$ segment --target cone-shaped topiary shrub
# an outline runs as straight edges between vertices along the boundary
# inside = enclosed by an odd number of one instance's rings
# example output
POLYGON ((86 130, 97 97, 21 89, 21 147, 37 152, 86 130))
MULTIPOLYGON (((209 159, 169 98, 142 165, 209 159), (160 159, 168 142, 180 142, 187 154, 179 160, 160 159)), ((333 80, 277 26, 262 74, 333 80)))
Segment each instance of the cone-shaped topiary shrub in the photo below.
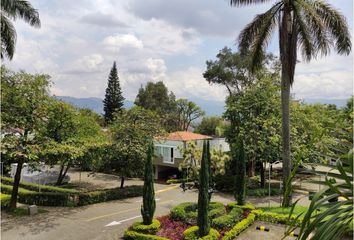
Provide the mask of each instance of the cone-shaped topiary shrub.
POLYGON ((210 154, 208 154, 209 145, 209 141, 205 141, 203 144, 203 151, 201 163, 200 176, 199 183, 198 208, 198 216, 197 221, 199 238, 208 235, 210 230, 210 225, 208 216, 209 194, 209 175, 210 171, 209 170, 210 166, 209 165, 209 161, 208 157, 210 157, 210 154))
POLYGON ((144 179, 143 196, 143 204, 141 208, 141 212, 143 220, 143 225, 148 225, 152 224, 152 222, 156 206, 154 188, 154 182, 153 165, 152 161, 154 152, 153 154, 154 146, 153 148, 153 143, 152 141, 149 145, 148 149, 146 162, 145 167, 144 179))
POLYGON ((235 185, 235 198, 237 202, 238 205, 244 205, 245 203, 245 195, 246 175, 246 164, 244 148, 243 141, 242 139, 238 139, 236 145, 236 149, 231 150, 233 157, 235 161, 236 168, 235 185))

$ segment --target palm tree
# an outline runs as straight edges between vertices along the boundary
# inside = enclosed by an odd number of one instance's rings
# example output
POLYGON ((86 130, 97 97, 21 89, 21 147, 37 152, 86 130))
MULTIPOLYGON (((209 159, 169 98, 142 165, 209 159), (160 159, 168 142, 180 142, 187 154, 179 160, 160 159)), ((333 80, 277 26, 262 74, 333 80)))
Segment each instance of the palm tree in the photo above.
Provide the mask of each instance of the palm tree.
POLYGON ((16 37, 16 31, 11 21, 20 18, 32 26, 36 27, 40 27, 40 21, 38 11, 32 7, 32 6, 28 1, 24 0, 1 0, 1 59, 3 60, 5 56, 11 60, 13 57, 15 49, 16 37))
MULTIPOLYGON (((309 61, 319 55, 328 55, 332 46, 340 54, 349 54, 351 50, 351 43, 349 30, 344 16, 334 9, 328 4, 321 0, 278 0, 269 10, 262 14, 257 15, 241 32, 238 40, 240 52, 243 53, 250 52, 252 61, 252 70, 257 69, 261 64, 262 59, 273 32, 278 28, 279 34, 279 41, 280 59, 282 64, 281 75, 282 124, 282 139, 283 181, 285 186, 292 167, 290 155, 290 126, 289 122, 290 112, 289 108, 290 98, 290 89, 293 83, 294 79, 295 66, 297 61, 297 51, 300 50, 305 61, 309 61)), ((273 0, 231 0, 231 5, 238 6, 242 6, 268 2, 273 0)), ((282 206, 289 206, 291 203, 291 192, 288 196, 284 196, 282 206)))

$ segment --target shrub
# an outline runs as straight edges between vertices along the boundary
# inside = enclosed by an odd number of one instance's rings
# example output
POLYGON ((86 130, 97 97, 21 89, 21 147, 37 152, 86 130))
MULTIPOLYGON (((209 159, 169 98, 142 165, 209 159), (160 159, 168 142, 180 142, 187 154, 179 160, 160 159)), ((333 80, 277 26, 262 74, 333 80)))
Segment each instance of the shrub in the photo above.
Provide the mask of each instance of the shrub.
POLYGON ((229 212, 229 213, 225 215, 223 215, 214 219, 212 219, 212 226, 218 229, 231 228, 234 224, 242 219, 243 215, 243 209, 236 207, 229 212))
POLYGON ((10 195, 4 194, 1 193, 0 196, 1 208, 5 208, 9 206, 10 201, 11 197, 10 195))
POLYGON ((134 186, 128 186, 122 189, 121 188, 107 189, 96 191, 87 192, 83 192, 78 194, 78 205, 80 206, 92 204, 102 202, 113 200, 117 200, 126 198, 142 196, 142 186, 136 186, 132 185, 134 186))
MULTIPOLYGON (((188 224, 194 224, 196 223, 197 215, 197 203, 187 202, 178 205, 174 207, 171 211, 171 215, 172 219, 179 221, 181 221, 188 224)), ((211 202, 209 205, 209 218, 213 219, 214 218, 218 217, 226 213, 225 207, 222 203, 218 202, 211 202)))
POLYGON ((227 203, 227 207, 230 209, 232 209, 236 207, 239 208, 246 210, 254 210, 255 208, 255 206, 253 204, 249 203, 247 203, 243 205, 237 205, 237 203, 233 202, 228 204, 227 203))
POLYGON ((131 229, 137 232, 149 234, 155 234, 159 229, 161 225, 160 224, 159 220, 155 219, 153 219, 151 224, 149 225, 144 225, 143 222, 140 221, 133 224, 131 229))
MULTIPOLYGON (((38 191, 40 189, 41 192, 51 192, 66 193, 70 194, 77 193, 80 191, 73 189, 69 189, 53 186, 37 184, 23 181, 21 181, 19 185, 19 187, 30 190, 34 191, 38 191)), ((12 178, 6 177, 1 177, 1 182, 4 184, 10 185, 12 186, 14 181, 12 178)))
POLYGON ((183 181, 188 182, 189 181, 193 181, 189 179, 170 179, 165 182, 168 184, 173 184, 182 183, 183 181))
POLYGON ((77 205, 77 201, 75 197, 64 193, 46 192, 38 192, 20 193, 19 191, 18 200, 21 203, 32 205, 35 204, 35 205, 44 206, 75 206, 77 205))
POLYGON ((129 240, 168 240, 170 239, 166 238, 155 235, 141 233, 129 230, 126 230, 124 233, 124 239, 129 240))
POLYGON ((301 224, 302 220, 302 218, 300 218, 296 220, 296 218, 295 216, 291 216, 289 219, 289 215, 285 214, 280 214, 269 212, 265 212, 261 210, 256 210, 252 211, 256 216, 257 220, 265 221, 266 222, 283 224, 290 225, 296 225, 301 224))
POLYGON ((198 230, 199 230, 198 226, 194 226, 185 230, 183 234, 185 240, 196 240, 200 239, 205 240, 216 240, 219 238, 220 234, 218 231, 212 228, 210 228, 209 234, 200 238, 198 235, 198 230))
POLYGON ((176 221, 172 220, 170 216, 164 216, 157 219, 161 222, 161 227, 157 234, 158 235, 173 240, 178 240, 183 239, 183 233, 188 227, 188 225, 180 221, 176 221))
MULTIPOLYGON (((2 184, 1 185, 1 193, 3 193, 11 195, 13 187, 13 186, 2 184)), ((28 189, 18 188, 18 194, 34 193, 34 191, 26 190, 28 189)))
MULTIPOLYGON (((258 188, 256 189, 251 189, 247 190, 247 195, 250 196, 257 196, 255 197, 268 196, 269 194, 269 189, 267 188, 258 188)), ((270 188, 270 194, 271 196, 280 195, 281 193, 281 191, 278 186, 278 188, 270 188)))
POLYGON ((252 224, 255 220, 255 215, 252 211, 248 216, 248 217, 244 219, 235 225, 230 231, 226 232, 222 239, 223 240, 229 240, 236 239, 234 238, 238 235, 252 224))

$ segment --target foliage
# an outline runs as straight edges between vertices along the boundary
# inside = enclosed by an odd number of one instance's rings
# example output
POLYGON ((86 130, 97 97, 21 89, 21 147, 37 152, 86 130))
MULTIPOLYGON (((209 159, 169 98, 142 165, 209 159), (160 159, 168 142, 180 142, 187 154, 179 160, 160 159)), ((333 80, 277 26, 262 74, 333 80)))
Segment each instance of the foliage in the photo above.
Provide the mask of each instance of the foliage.
POLYGON ((9 206, 10 201, 11 197, 10 195, 1 193, 0 196, 0 198, 1 208, 5 208, 9 206))
POLYGON ((243 216, 243 209, 236 207, 232 208, 229 213, 212 219, 212 226, 217 229, 221 229, 230 228, 237 222, 241 220, 243 216))
POLYGON ((178 99, 176 102, 176 110, 178 117, 178 121, 179 129, 183 130, 184 131, 188 131, 189 127, 190 127, 192 122, 197 119, 205 115, 205 112, 197 105, 193 102, 186 99, 178 99))
POLYGON ((230 240, 235 239, 235 237, 250 226, 255 220, 255 215, 251 212, 247 217, 236 224, 230 231, 226 232, 222 239, 225 240, 230 240))
POLYGON ((286 215, 287 213, 288 215, 291 211, 293 216, 295 215, 295 216, 297 215, 306 213, 308 211, 308 207, 306 206, 302 206, 296 205, 295 208, 290 207, 286 208, 280 207, 263 207, 259 209, 265 212, 269 212, 286 215))
POLYGON ((210 228, 210 222, 208 217, 209 213, 209 208, 208 210, 209 202, 209 186, 210 182, 209 178, 210 170, 210 145, 209 141, 203 141, 203 152, 201 161, 201 165, 199 177, 199 184, 198 205, 198 209, 197 224, 199 229, 198 233, 199 237, 203 237, 209 234, 210 228))
POLYGON ((235 145, 231 145, 231 154, 235 163, 236 170, 235 179, 234 186, 235 184, 235 190, 234 195, 236 200, 239 205, 243 205, 245 203, 246 183, 246 168, 244 148, 243 140, 239 139, 237 142, 236 147, 235 145))
POLYGON ((297 226, 301 223, 300 219, 299 219, 295 216, 290 216, 286 214, 280 214, 272 212, 265 212, 261 210, 256 210, 252 211, 256 216, 257 220, 273 223, 284 224, 288 225, 297 226))
POLYGON ((200 237, 200 235, 198 235, 199 229, 199 227, 198 226, 194 226, 185 230, 183 234, 185 240, 199 240, 197 239, 206 240, 216 240, 218 239, 220 235, 218 231, 212 228, 210 230, 207 235, 200 237))
POLYGON ((228 153, 223 152, 221 146, 219 149, 215 147, 214 147, 211 152, 211 157, 210 155, 211 161, 210 160, 211 165, 211 167, 210 165, 212 175, 210 176, 212 177, 216 175, 221 175, 225 174, 225 166, 228 161, 230 161, 230 157, 228 153))
MULTIPOLYGON (((269 189, 267 188, 258 188, 256 189, 247 189, 246 192, 247 196, 253 196, 258 197, 269 196, 269 189)), ((276 196, 281 194, 282 192, 282 190, 278 188, 271 187, 270 190, 270 195, 272 196, 276 196)))
POLYGON ((152 234, 156 234, 156 233, 160 228, 161 225, 159 220, 155 219, 153 219, 149 225, 144 224, 144 222, 137 222, 132 225, 131 229, 134 231, 141 233, 152 234))
POLYGON ((15 51, 16 35, 16 31, 14 26, 11 21, 13 21, 19 18, 30 24, 31 26, 36 27, 40 27, 41 23, 40 22, 39 15, 37 9, 33 8, 33 7, 29 1, 21 0, 2 0, 1 3, 1 61, 6 57, 10 60, 12 60, 15 51))
POLYGON ((20 181, 22 166, 24 162, 32 164, 38 160, 38 156, 42 146, 40 144, 42 141, 43 131, 45 124, 46 105, 48 101, 49 81, 49 76, 45 75, 33 75, 22 72, 15 73, 1 66, 1 115, 2 121, 1 125, 5 133, 1 135, 2 144, 1 153, 4 159, 18 164, 15 176, 14 189, 12 196, 10 207, 16 209, 17 193, 18 185, 20 181))
POLYGON ((200 163, 202 155, 202 150, 197 144, 195 141, 187 141, 185 145, 186 146, 178 146, 178 150, 182 153, 183 159, 179 166, 179 170, 182 171, 187 171, 187 178, 194 180, 198 179, 200 166, 200 163))
POLYGON ((103 102, 104 106, 104 113, 105 123, 109 123, 113 121, 114 113, 118 112, 123 109, 124 102, 124 98, 122 95, 122 93, 119 81, 118 73, 116 65, 116 62, 114 61, 113 65, 108 78, 108 85, 106 89, 105 98, 103 102))
POLYGON ((217 130, 224 126, 223 120, 221 117, 213 116, 209 117, 205 116, 200 123, 196 126, 195 131, 197 133, 198 133, 210 136, 216 136, 220 137, 223 135, 217 130))
POLYGON ((184 179, 170 179, 165 182, 168 184, 175 184, 185 182, 189 180, 186 178, 184 179))
POLYGON ((153 138, 165 134, 160 124, 159 119, 156 113, 144 109, 140 107, 134 107, 127 110, 123 110, 116 118, 112 124, 112 128, 111 129, 113 141, 110 151, 110 160, 105 164, 109 164, 110 168, 121 176, 121 187, 123 187, 124 181, 124 177, 133 176, 141 176, 144 168, 144 163, 143 159, 146 159, 146 150, 149 143, 153 138))
POLYGON ((154 188, 153 164, 154 148, 153 143, 152 141, 148 147, 147 155, 145 167, 144 177, 143 196, 143 204, 141 207, 141 212, 144 225, 148 225, 152 224, 154 214, 156 207, 155 195, 154 188))
POLYGON ((176 112, 176 105, 175 96, 172 92, 168 92, 167 88, 162 81, 154 83, 149 81, 144 88, 141 86, 135 100, 135 105, 139 106, 143 108, 151 111, 156 112, 161 119, 161 124, 167 132, 175 131, 179 129, 176 112))
POLYGON ((172 220, 170 216, 168 214, 167 216, 163 216, 158 218, 161 224, 161 227, 157 234, 158 236, 165 237, 171 240, 178 240, 183 239, 183 233, 188 227, 187 225, 182 222, 172 220))
MULTIPOLYGON (((317 173, 325 176, 325 180, 317 183, 324 185, 322 189, 313 196, 307 212, 297 216, 298 220, 302 218, 299 235, 299 239, 307 239, 311 233, 312 234, 311 239, 341 239, 347 233, 352 231, 353 217, 353 153, 351 149, 349 153, 341 157, 337 162, 335 169, 337 171, 329 171, 328 173, 320 172, 317 173), (338 201, 338 197, 342 197, 342 200, 338 201), (321 212, 317 210, 321 208, 321 212)), ((296 201, 293 207, 293 209, 296 205, 296 201)), ((288 214, 291 215, 293 211, 288 214)))
POLYGON ((255 208, 255 206, 253 204, 249 203, 247 203, 243 205, 238 205, 237 203, 233 202, 228 204, 227 203, 227 207, 231 209, 236 208, 234 207, 239 208, 246 210, 254 210, 255 208))
POLYGON ((168 240, 168 238, 166 238, 155 235, 141 233, 129 230, 126 230, 124 233, 124 239, 129 240, 168 240))

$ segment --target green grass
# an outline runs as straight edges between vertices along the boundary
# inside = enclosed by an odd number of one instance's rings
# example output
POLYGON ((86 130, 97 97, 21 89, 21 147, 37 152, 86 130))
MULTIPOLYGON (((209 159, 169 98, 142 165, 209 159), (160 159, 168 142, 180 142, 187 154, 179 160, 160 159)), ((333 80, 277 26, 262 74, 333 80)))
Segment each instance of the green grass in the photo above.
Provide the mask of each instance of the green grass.
MULTIPOLYGON (((286 208, 278 207, 263 207, 259 209, 267 212, 271 212, 279 214, 289 214, 291 210, 291 207, 286 208)), ((308 208, 309 207, 303 206, 295 206, 293 213, 293 215, 296 215, 307 212, 308 208)))

